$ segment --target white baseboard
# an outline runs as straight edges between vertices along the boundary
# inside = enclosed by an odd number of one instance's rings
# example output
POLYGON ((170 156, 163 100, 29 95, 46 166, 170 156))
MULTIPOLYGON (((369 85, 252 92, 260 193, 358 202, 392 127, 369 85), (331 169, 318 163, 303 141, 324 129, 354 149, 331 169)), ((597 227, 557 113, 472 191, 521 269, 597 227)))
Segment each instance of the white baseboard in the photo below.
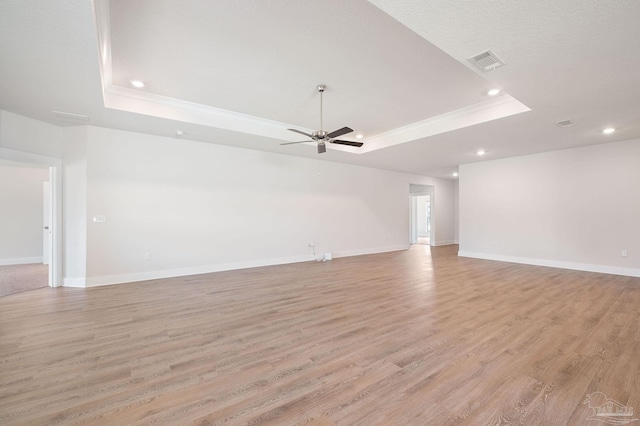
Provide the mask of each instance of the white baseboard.
MULTIPOLYGON (((86 281, 74 278, 65 278, 65 286, 74 287, 92 287, 158 279, 169 278, 241 269, 312 261, 316 260, 313 255, 305 255, 282 258, 275 258, 251 261, 235 262, 220 264, 161 270, 115 275, 92 277, 87 278, 86 281)), ((331 253, 333 258, 372 254, 404 250, 410 248, 407 244, 368 249, 340 251, 331 253)))
POLYGON ((41 256, 39 257, 14 258, 4 258, 0 259, 0 266, 16 265, 23 264, 43 263, 43 257, 41 256))
POLYGON ((457 242, 452 240, 445 240, 443 241, 436 241, 434 244, 434 246, 438 246, 451 245, 457 244, 457 242))
POLYGON ((400 251, 409 249, 409 244, 404 244, 400 245, 388 246, 370 249, 362 249, 333 252, 332 255, 334 258, 355 256, 362 255, 383 253, 396 251, 400 251))
POLYGON ((86 287, 86 279, 83 277, 65 277, 63 280, 63 286, 65 287, 69 287, 82 288, 86 287))
POLYGON ((163 270, 149 271, 134 273, 94 277, 87 278, 86 283, 86 287, 90 287, 119 284, 133 282, 176 277, 202 274, 216 272, 265 266, 311 261, 315 260, 313 255, 291 257, 250 261, 234 262, 222 264, 198 266, 163 270))
POLYGON ((635 277, 640 277, 640 269, 634 268, 627 268, 603 265, 598 265, 551 260, 501 255, 463 251, 459 251, 457 256, 481 259, 533 265, 583 271, 635 277))

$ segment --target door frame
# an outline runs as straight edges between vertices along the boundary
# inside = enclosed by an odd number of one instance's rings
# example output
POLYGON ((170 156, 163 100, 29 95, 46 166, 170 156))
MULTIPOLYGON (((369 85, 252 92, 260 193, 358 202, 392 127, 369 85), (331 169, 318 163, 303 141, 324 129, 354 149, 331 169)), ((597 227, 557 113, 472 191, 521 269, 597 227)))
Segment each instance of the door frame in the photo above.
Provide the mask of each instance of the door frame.
POLYGON ((43 182, 43 227, 42 231, 43 237, 43 264, 50 265, 50 255, 52 248, 51 225, 52 214, 51 201, 51 185, 49 181, 43 182))
POLYGON ((50 198, 51 202, 50 215, 51 238, 50 247, 50 258, 48 284, 51 287, 58 287, 62 285, 62 159, 53 157, 36 154, 0 147, 0 159, 24 163, 37 164, 49 167, 50 198))
POLYGON ((436 225, 435 204, 436 202, 434 194, 435 193, 434 186, 428 185, 410 184, 409 204, 410 208, 409 245, 417 244, 415 238, 417 234, 417 197, 429 195, 430 197, 431 211, 431 226, 429 238, 429 246, 435 246, 436 236, 436 225))

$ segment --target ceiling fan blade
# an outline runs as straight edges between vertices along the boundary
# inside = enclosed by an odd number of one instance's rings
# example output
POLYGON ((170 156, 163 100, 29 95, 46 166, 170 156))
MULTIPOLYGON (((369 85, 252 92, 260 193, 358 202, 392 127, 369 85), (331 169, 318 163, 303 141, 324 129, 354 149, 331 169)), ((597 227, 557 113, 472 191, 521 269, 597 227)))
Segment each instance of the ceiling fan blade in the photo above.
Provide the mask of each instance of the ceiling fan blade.
POLYGON ((314 137, 310 134, 294 129, 287 129, 290 131, 298 133, 304 135, 308 137, 312 138, 314 137))
POLYGON ((317 150, 318 154, 325 153, 326 151, 326 147, 325 143, 318 143, 317 148, 317 150))
POLYGON ((329 142, 342 145, 345 145, 357 147, 362 147, 363 145, 363 143, 361 142, 357 142, 341 140, 333 140, 329 142))
POLYGON ((341 136, 348 133, 353 132, 354 131, 350 128, 348 127, 344 127, 340 129, 339 129, 328 134, 327 133, 327 137, 331 139, 337 137, 341 136))
POLYGON ((302 143, 315 142, 312 140, 308 140, 310 141, 302 141, 292 142, 282 143, 279 145, 289 145, 302 143))

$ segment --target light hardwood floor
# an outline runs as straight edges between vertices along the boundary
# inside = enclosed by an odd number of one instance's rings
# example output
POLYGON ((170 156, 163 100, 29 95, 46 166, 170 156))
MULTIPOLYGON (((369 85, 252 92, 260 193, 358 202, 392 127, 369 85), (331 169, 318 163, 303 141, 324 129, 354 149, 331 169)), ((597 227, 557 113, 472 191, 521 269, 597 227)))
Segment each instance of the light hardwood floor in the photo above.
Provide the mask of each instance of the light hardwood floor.
POLYGON ((457 246, 433 248, 417 245, 408 251, 218 273, 89 289, 46 289, 0 298, 0 424, 164 425, 239 425, 243 424, 304 425, 566 425, 605 424, 587 420, 594 410, 584 403, 590 393, 603 392, 606 396, 640 412, 640 279, 635 278, 460 258, 456 256, 457 246))

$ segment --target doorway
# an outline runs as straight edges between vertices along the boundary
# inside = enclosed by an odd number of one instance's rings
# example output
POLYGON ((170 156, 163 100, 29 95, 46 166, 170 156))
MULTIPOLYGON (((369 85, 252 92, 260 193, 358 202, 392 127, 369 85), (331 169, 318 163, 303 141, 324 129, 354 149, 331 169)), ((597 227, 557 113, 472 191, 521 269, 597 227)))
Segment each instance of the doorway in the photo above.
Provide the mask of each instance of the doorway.
POLYGON ((431 223, 431 204, 430 195, 415 196, 416 202, 416 236, 417 244, 430 245, 431 223))
POLYGON ((4 148, 0 148, 0 164, 21 164, 27 167, 40 168, 46 170, 45 174, 48 175, 48 185, 42 185, 39 197, 43 202, 48 201, 48 208, 42 207, 38 214, 43 218, 38 226, 42 236, 43 259, 39 262, 46 267, 46 277, 48 287, 59 287, 62 283, 62 241, 61 237, 62 221, 62 190, 61 173, 62 163, 61 159, 4 148), (44 265, 45 250, 48 258, 48 265, 44 265), (48 229, 43 228, 48 225, 48 229))
POLYGON ((0 160, 0 203, 3 207, 0 213, 0 281, 0 297, 37 289, 48 286, 50 239, 48 228, 50 216, 50 192, 48 167, 44 166, 0 160))
POLYGON ((427 185, 410 184, 410 244, 435 245, 435 234, 434 217, 433 213, 434 209, 434 190, 433 186, 427 185))

